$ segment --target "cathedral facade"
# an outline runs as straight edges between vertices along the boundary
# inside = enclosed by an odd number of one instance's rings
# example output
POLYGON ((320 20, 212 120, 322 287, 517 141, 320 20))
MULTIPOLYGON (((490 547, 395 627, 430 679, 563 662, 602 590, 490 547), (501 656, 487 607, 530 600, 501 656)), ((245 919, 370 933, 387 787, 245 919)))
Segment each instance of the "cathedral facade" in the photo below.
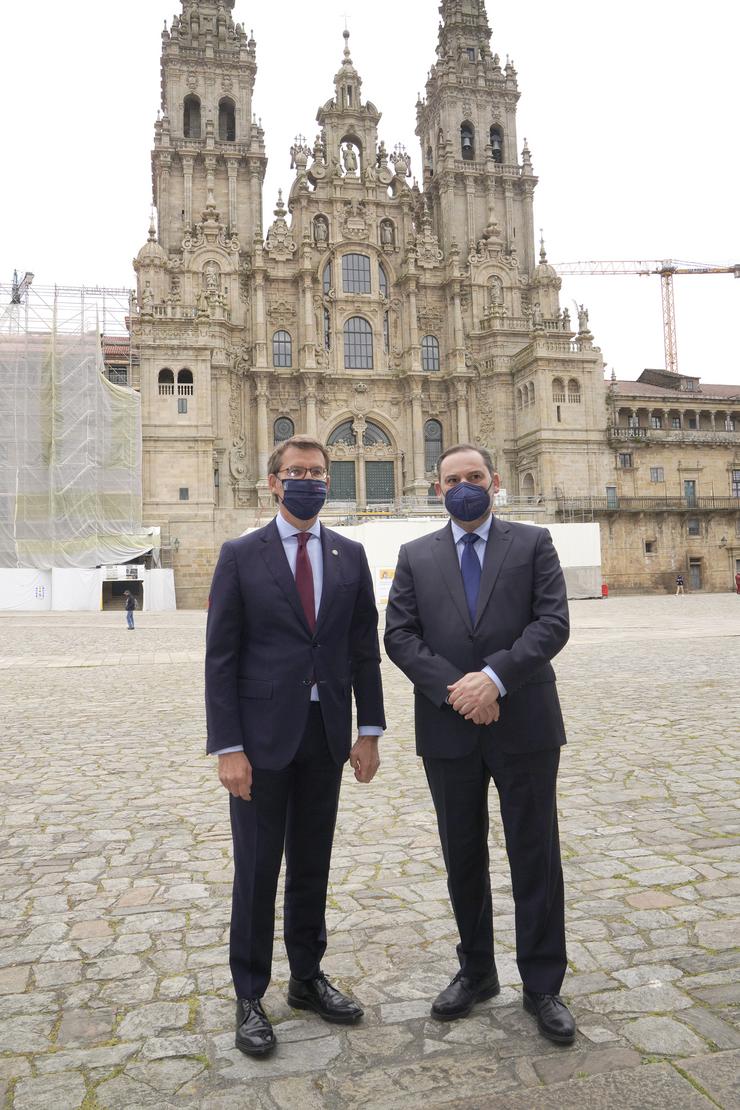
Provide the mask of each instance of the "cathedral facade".
POLYGON ((266 464, 275 445, 296 431, 327 442, 332 462, 329 517, 341 518, 366 512, 427 513, 437 455, 457 440, 479 443, 489 448, 510 498, 545 504, 602 494, 614 479, 616 453, 607 433, 614 415, 602 362, 583 307, 574 320, 560 304, 560 280, 534 235, 533 198, 537 182, 529 149, 517 130, 518 83, 515 68, 494 53, 484 0, 443 0, 436 60, 416 109, 420 180, 411 177, 411 158, 401 146, 389 149, 379 135, 380 111, 367 97, 351 56, 348 32, 332 95, 318 110, 315 141, 297 140, 290 151, 292 186, 275 204, 272 220, 262 220, 266 136, 251 110, 257 72, 256 43, 234 19, 234 0, 182 0, 182 11, 162 35, 162 105, 155 127, 152 167, 156 222, 135 261, 137 289, 130 330, 139 365, 132 383, 142 395, 144 518, 169 536, 181 607, 203 606, 220 543, 273 514, 266 464))

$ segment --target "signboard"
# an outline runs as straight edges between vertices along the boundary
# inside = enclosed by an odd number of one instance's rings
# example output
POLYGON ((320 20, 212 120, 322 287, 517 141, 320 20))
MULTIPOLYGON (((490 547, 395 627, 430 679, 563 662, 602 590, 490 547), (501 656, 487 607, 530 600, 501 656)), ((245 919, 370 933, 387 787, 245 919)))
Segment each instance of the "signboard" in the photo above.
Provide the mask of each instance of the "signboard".
POLYGON ((128 565, 108 566, 104 568, 106 581, 143 581, 145 567, 138 565, 128 565))

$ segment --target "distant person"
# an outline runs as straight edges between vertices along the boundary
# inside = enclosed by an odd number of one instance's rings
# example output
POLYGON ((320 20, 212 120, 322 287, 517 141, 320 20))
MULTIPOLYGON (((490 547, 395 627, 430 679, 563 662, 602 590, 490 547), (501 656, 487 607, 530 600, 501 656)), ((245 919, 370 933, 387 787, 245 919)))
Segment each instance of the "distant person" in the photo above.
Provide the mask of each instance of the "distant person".
POLYGON ((677 574, 676 579, 676 596, 684 595, 684 576, 681 574, 677 574))
POLYGON ((136 608, 136 599, 128 589, 124 593, 126 614, 127 626, 129 630, 135 630, 134 619, 134 611, 136 608))
POLYGON ((740 570, 735 575, 735 581, 736 593, 740 596, 740 570))

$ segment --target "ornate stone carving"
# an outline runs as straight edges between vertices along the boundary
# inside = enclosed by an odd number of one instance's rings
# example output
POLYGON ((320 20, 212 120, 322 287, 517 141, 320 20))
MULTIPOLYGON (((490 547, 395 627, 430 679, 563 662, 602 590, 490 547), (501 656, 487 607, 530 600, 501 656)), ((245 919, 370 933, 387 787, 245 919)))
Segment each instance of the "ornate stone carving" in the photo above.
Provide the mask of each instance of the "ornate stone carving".
POLYGON ((282 190, 279 190, 277 206, 274 211, 275 219, 270 228, 264 250, 274 261, 282 261, 289 260, 297 249, 296 244, 291 235, 286 219, 287 212, 283 203, 282 190))
POLYGON ((356 203, 351 201, 345 201, 345 208, 340 225, 343 237, 347 239, 367 239, 369 234, 366 203, 361 200, 356 203))
POLYGON ((420 329, 425 333, 438 331, 442 324, 444 318, 444 314, 441 308, 435 305, 431 305, 426 302, 421 302, 418 307, 418 320, 420 329))
POLYGON ((289 324, 294 322, 297 316, 296 309, 284 299, 275 302, 271 302, 268 309, 268 317, 276 324, 289 324))
POLYGON ((440 248, 438 238, 433 234, 431 217, 426 212, 422 221, 422 229, 421 234, 417 236, 414 249, 416 256, 417 265, 424 269, 436 268, 442 263, 444 256, 440 248))

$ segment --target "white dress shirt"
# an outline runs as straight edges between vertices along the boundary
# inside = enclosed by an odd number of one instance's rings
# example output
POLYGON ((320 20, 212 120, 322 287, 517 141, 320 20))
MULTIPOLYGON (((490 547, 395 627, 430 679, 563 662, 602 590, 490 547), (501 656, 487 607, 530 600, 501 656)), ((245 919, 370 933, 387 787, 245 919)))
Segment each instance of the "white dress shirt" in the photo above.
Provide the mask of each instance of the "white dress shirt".
MULTIPOLYGON (((490 515, 486 521, 473 531, 481 538, 478 543, 472 545, 474 551, 478 558, 482 568, 484 563, 486 548, 494 516, 490 515)), ((464 546, 462 540, 468 533, 457 523, 451 519, 451 527, 459 562, 461 566, 464 546)), ((492 668, 485 666, 482 670, 496 685, 499 689, 501 696, 506 696, 506 687, 492 668)))
MULTIPOLYGON (((305 546, 312 569, 314 589, 315 617, 318 617, 323 587, 323 552, 321 542, 321 526, 318 518, 308 531, 311 538, 305 546)), ((275 521, 291 572, 295 578, 298 552, 298 530, 285 519, 279 512, 275 521)), ((381 726, 358 725, 358 735, 380 736, 384 730, 381 726)), ((219 755, 243 751, 243 745, 221 749, 213 754, 219 755)), ((319 702, 318 686, 314 684, 311 690, 310 701, 319 702)))

